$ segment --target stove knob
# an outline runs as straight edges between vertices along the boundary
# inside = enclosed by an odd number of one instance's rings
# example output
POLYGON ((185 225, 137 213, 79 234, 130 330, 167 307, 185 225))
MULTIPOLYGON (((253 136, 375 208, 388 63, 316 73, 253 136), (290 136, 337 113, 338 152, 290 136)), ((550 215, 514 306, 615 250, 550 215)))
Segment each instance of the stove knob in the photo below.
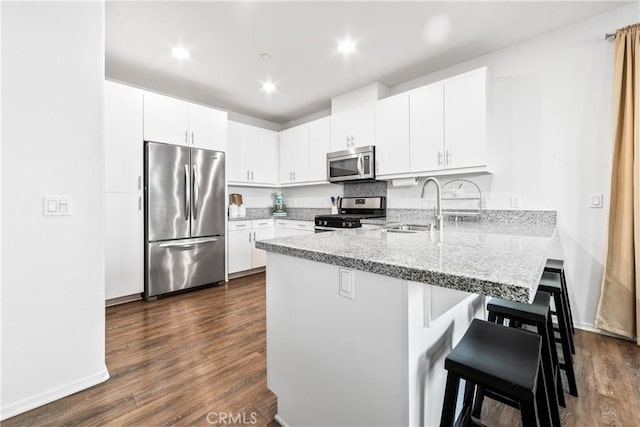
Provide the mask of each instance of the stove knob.
POLYGON ((342 222, 342 227, 346 227, 346 224, 348 223, 342 222))
POLYGON ((325 227, 326 225, 327 227, 328 223, 325 219, 324 224, 325 227))

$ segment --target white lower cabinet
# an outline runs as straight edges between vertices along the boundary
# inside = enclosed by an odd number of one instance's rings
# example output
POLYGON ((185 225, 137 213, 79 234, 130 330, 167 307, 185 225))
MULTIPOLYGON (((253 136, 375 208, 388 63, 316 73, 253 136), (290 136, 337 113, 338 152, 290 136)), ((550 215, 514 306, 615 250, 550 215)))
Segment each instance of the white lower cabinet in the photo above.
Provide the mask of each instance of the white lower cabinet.
POLYGON ((108 300, 142 293, 144 289, 144 259, 143 212, 141 204, 141 196, 137 193, 105 193, 105 298, 108 300))
POLYGON ((275 220, 275 237, 285 237, 301 235, 307 235, 315 233, 315 225, 313 221, 289 220, 275 220))
POLYGON ((229 222, 229 229, 228 238, 229 242, 228 259, 228 272, 231 274, 256 268, 263 267, 266 265, 266 255, 264 251, 255 248, 255 244, 256 240, 262 240, 274 237, 273 219, 266 219, 264 220, 257 220, 235 221, 229 222))

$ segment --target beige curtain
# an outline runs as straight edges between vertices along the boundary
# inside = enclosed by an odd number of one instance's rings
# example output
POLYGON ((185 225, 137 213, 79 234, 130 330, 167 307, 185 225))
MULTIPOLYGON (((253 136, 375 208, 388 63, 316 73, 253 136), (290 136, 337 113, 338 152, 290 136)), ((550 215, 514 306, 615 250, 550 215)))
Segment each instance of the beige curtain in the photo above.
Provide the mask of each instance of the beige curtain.
POLYGON ((639 102, 640 88, 640 23, 616 31, 615 44, 613 99, 613 159, 611 183, 611 196, 609 218, 608 252, 595 326, 602 329, 631 338, 637 338, 640 332, 640 135, 640 107, 639 102))

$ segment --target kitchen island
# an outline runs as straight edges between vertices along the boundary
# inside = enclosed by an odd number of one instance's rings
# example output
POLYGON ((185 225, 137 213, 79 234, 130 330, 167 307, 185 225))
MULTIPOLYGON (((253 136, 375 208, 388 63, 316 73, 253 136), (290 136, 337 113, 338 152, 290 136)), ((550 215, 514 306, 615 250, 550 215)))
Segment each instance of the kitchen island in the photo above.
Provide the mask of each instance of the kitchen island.
POLYGON ((446 374, 443 366, 444 358, 462 336, 473 318, 484 318, 485 296, 496 296, 522 302, 532 301, 555 230, 555 222, 546 224, 473 223, 448 223, 442 232, 404 233, 380 229, 360 229, 276 239, 258 242, 256 247, 267 250, 267 366, 268 386, 278 397, 278 421, 284 425, 438 425, 446 374))

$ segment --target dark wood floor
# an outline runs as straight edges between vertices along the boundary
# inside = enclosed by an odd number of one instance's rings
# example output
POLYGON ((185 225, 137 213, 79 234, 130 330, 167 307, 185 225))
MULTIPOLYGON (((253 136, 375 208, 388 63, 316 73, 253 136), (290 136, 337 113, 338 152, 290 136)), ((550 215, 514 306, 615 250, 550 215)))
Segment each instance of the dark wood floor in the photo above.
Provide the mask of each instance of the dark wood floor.
MULTIPOLYGON (((83 425, 108 426, 212 425, 208 421, 218 421, 219 425, 249 425, 255 417, 255 425, 278 426, 273 420, 276 410, 276 397, 266 388, 265 298, 264 273, 230 281, 226 286, 199 290, 150 303, 134 302, 107 309, 106 360, 111 377, 110 381, 2 422, 3 426, 83 425), (221 413, 245 417, 234 423, 224 423, 221 413)), ((568 407, 561 410, 564 426, 640 426, 640 348, 632 343, 577 330, 576 339, 577 354, 575 362, 580 398, 567 395, 568 407)), ((481 420, 488 425, 515 426, 520 425, 518 412, 503 405, 493 404, 487 399, 481 420)))

